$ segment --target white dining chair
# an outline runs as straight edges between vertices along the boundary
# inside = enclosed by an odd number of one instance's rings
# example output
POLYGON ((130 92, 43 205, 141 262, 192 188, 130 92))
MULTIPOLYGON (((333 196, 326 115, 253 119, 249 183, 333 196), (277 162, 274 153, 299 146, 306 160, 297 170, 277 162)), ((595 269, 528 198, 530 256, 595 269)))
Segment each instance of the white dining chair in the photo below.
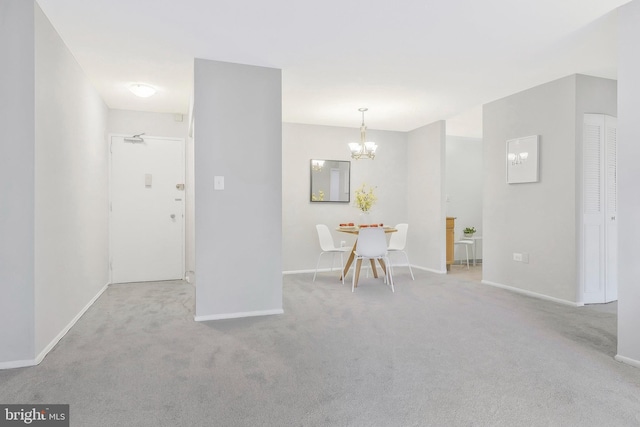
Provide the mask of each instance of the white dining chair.
POLYGON ((389 253, 390 259, 392 253, 401 253, 405 256, 410 273, 413 281, 415 280, 410 263, 408 256, 405 250, 407 237, 408 228, 408 224, 402 223, 395 226, 398 231, 391 234, 388 247, 387 249, 389 253))
MULTIPOLYGON (((327 253, 331 253, 332 255, 331 271, 333 271, 334 259, 336 254, 340 254, 341 264, 341 272, 343 271, 344 265, 343 254, 349 252, 352 248, 344 247, 336 247, 332 236, 328 227, 324 224, 317 224, 316 227, 318 235, 321 252, 318 257, 317 263, 313 279, 314 283, 315 281, 320 261, 323 254, 327 253)), ((341 278, 344 285, 344 277, 341 278)))
POLYGON ((356 246, 355 253, 356 268, 352 278, 352 292, 354 292, 358 280, 362 262, 365 259, 382 261, 385 265, 385 283, 391 286, 391 291, 395 293, 389 258, 388 259, 387 244, 384 230, 381 228, 364 228, 360 229, 356 246))

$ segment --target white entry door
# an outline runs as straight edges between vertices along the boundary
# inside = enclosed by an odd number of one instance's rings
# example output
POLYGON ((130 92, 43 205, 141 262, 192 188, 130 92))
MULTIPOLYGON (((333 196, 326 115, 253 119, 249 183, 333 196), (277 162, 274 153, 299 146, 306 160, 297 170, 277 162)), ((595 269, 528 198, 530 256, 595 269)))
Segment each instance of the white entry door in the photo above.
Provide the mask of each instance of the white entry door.
POLYGON ((111 158, 110 185, 110 255, 111 283, 120 283, 182 279, 184 272, 184 164, 184 140, 142 136, 143 141, 131 142, 132 138, 112 135, 110 144, 111 158))

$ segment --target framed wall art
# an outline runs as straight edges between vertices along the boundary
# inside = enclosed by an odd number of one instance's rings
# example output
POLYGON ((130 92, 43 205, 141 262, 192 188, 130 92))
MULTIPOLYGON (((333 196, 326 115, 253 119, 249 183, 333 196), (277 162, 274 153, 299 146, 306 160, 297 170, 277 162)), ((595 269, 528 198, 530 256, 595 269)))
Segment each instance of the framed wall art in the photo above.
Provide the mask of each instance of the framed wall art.
POLYGON ((525 137, 508 140, 506 144, 506 180, 508 184, 539 182, 539 135, 525 137))

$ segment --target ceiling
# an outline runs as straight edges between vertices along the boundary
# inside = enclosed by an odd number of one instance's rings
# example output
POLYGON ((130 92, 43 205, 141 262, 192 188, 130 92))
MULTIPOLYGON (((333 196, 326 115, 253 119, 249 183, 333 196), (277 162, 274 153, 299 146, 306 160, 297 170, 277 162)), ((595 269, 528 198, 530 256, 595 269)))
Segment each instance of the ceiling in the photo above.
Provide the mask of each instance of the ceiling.
POLYGON ((395 0, 267 0, 88 0, 36 0, 110 108, 157 112, 188 113, 193 84, 193 58, 200 58, 283 69, 283 122, 358 127, 362 118, 357 108, 369 107, 365 120, 370 129, 408 131, 438 120, 451 119, 450 134, 479 134, 482 104, 575 72, 616 79, 616 13, 611 11, 630 0, 395 0), (133 82, 145 82, 158 88, 158 93, 150 98, 136 98, 127 88, 133 82))

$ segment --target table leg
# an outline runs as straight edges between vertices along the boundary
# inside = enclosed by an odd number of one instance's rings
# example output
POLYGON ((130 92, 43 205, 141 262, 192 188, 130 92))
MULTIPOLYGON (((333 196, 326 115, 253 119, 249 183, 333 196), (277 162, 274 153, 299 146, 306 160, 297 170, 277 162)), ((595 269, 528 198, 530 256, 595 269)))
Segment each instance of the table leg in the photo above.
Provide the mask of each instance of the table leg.
POLYGON ((339 279, 341 281, 343 280, 343 276, 346 280, 346 276, 355 257, 355 251, 357 243, 357 238, 355 242, 349 257, 345 265, 344 270, 341 275, 339 279))
POLYGON ((383 259, 378 259, 378 261, 385 275, 386 275, 386 267, 385 263, 383 259))
POLYGON ((477 240, 475 238, 473 241, 473 265, 475 268, 476 264, 476 244, 477 240))
POLYGON ((355 277, 355 283, 354 287, 357 287, 360 271, 361 269, 362 259, 358 259, 356 263, 355 272, 354 271, 355 277))

